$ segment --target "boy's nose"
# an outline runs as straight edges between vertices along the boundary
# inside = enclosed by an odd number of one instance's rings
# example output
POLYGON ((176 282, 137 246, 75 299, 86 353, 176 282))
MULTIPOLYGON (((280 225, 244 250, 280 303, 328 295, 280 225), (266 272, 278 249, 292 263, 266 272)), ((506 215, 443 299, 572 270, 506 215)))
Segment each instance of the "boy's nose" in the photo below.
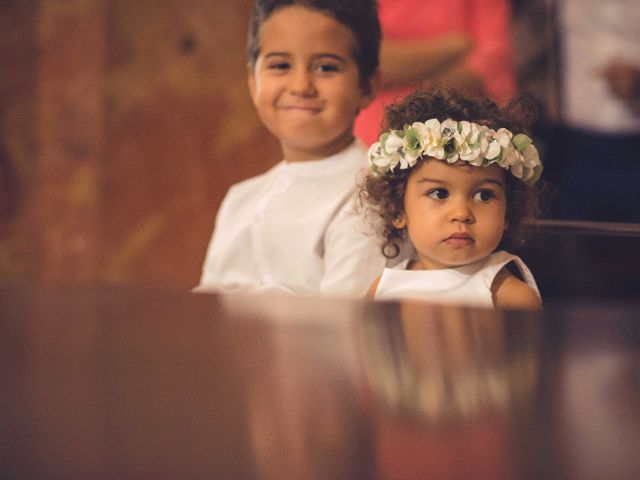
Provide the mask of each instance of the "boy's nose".
POLYGON ((315 86, 313 77, 312 73, 304 69, 300 69, 293 73, 295 74, 292 77, 292 82, 290 86, 292 93, 305 96, 314 95, 317 91, 315 86))

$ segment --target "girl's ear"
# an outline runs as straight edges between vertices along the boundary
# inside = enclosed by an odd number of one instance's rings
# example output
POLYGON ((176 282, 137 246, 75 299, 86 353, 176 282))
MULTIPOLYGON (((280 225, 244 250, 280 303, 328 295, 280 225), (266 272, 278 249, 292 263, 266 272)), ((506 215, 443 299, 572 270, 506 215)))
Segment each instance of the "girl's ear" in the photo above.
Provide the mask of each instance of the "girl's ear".
POLYGON ((247 82, 250 95, 252 101, 255 106, 256 100, 256 82, 254 68, 254 64, 253 66, 249 61, 246 66, 247 70, 247 82))
POLYGON ((397 229, 400 230, 406 227, 406 219, 404 214, 401 215, 392 221, 392 225, 397 229))

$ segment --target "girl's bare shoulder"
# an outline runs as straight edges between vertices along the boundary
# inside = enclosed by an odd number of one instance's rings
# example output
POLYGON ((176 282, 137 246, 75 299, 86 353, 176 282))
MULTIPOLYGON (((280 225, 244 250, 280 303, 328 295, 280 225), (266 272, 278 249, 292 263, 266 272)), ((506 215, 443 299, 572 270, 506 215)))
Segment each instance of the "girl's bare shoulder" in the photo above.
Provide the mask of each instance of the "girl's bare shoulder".
POLYGON ((495 308, 537 309, 538 310, 542 309, 542 304, 540 299, 534 290, 524 282, 515 276, 506 268, 502 268, 495 278, 491 289, 495 308))

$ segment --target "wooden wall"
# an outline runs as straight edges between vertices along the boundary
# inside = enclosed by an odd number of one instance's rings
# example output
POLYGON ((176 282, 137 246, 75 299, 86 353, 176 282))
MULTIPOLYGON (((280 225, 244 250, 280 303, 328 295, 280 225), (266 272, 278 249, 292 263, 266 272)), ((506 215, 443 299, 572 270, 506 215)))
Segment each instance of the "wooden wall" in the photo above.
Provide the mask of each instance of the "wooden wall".
POLYGON ((196 285, 218 205, 230 184, 264 170, 281 158, 278 146, 259 121, 247 94, 245 44, 250 0, 166 0, 160 3, 150 0, 17 0, 3 3, 0 12, 0 144, 2 156, 2 207, 0 211, 0 281, 75 281, 160 284, 185 289, 196 285))

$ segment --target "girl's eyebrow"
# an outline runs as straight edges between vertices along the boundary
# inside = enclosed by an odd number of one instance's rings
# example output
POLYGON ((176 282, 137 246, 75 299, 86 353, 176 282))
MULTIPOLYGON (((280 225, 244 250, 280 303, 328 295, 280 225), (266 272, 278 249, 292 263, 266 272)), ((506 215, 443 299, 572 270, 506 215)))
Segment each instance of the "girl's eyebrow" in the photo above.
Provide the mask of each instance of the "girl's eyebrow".
POLYGON ((485 179, 484 179, 478 182, 478 186, 479 185, 487 183, 491 184, 496 185, 502 188, 505 188, 505 186, 504 182, 497 180, 489 178, 485 179))
MULTIPOLYGON (((489 183, 490 184, 496 185, 502 188, 505 188, 505 184, 501 181, 490 178, 486 178, 478 181, 475 185, 480 185, 489 183)), ((446 180, 428 178, 424 177, 417 180, 418 183, 432 183, 447 184, 446 180)))
POLYGON ((446 181, 437 179, 432 179, 425 177, 424 177, 417 180, 418 183, 428 182, 433 183, 446 183, 446 181))

